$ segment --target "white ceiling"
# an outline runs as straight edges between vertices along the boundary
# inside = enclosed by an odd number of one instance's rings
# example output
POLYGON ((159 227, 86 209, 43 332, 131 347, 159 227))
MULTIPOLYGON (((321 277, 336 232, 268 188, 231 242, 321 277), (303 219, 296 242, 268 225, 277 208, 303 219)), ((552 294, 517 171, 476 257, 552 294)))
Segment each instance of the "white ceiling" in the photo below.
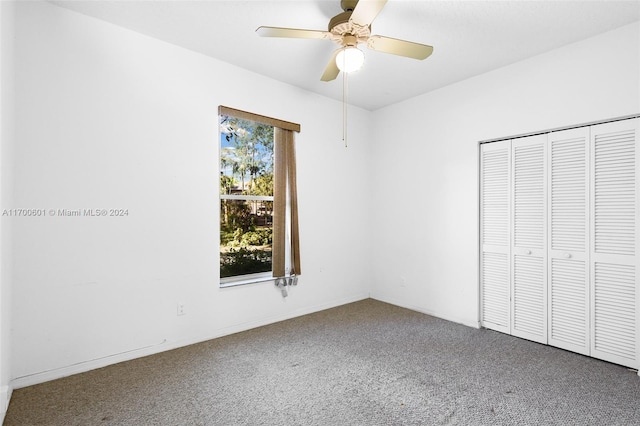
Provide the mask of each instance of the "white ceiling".
MULTIPOLYGON (((366 58, 364 68, 348 77, 348 102, 371 111, 447 85, 621 26, 640 20, 640 1, 481 1, 422 1, 390 0, 372 24, 372 33, 432 45, 435 53, 424 62, 368 50, 364 47, 366 58)), ((147 1, 61 0, 53 3, 207 55, 255 72, 338 100, 342 100, 342 77, 328 83, 320 81, 320 77, 336 45, 326 40, 263 38, 254 33, 260 25, 326 30, 330 18, 342 11, 339 0, 261 0, 243 1, 199 0, 147 1)))

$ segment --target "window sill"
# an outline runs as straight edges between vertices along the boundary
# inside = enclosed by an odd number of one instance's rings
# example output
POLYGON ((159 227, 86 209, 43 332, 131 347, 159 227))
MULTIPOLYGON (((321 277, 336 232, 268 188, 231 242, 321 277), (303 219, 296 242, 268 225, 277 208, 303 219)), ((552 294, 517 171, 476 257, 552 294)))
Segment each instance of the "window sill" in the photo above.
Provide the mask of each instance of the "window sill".
POLYGON ((220 278, 220 288, 234 287, 240 285, 253 284, 270 281, 274 281, 276 279, 272 275, 262 274, 256 274, 252 275, 247 275, 238 277, 220 278))

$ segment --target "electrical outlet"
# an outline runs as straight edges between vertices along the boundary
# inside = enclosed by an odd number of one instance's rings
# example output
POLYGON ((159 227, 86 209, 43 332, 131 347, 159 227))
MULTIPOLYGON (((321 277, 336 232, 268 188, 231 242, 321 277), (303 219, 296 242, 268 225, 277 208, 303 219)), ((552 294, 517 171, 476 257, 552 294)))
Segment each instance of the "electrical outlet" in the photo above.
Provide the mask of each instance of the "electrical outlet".
POLYGON ((185 315, 185 305, 182 303, 178 303, 177 306, 177 315, 180 316, 185 315))

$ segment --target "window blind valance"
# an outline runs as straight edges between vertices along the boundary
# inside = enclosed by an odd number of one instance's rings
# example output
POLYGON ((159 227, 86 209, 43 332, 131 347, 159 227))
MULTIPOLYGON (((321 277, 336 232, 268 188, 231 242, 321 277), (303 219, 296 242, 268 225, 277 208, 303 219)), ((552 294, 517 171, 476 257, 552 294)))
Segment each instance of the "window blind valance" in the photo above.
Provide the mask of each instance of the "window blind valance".
POLYGON ((218 111, 218 115, 226 115, 249 120, 263 124, 269 125, 274 127, 299 133, 301 130, 300 124, 274 118, 253 113, 220 105, 218 111))

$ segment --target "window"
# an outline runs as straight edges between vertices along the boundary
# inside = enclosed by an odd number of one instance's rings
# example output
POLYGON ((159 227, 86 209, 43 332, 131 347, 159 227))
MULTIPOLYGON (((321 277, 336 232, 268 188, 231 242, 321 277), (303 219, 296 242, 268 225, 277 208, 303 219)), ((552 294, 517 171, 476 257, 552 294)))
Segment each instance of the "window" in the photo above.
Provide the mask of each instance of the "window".
POLYGON ((273 215, 273 176, 274 170, 273 127, 248 120, 224 115, 220 115, 220 278, 227 278, 236 276, 272 272, 273 215))
POLYGON ((293 130, 300 131, 298 125, 220 106, 220 156, 220 277, 222 286, 266 280, 300 273, 297 234, 297 204, 295 176, 295 157, 293 147, 293 130), (294 125, 292 130, 285 128, 294 125))

